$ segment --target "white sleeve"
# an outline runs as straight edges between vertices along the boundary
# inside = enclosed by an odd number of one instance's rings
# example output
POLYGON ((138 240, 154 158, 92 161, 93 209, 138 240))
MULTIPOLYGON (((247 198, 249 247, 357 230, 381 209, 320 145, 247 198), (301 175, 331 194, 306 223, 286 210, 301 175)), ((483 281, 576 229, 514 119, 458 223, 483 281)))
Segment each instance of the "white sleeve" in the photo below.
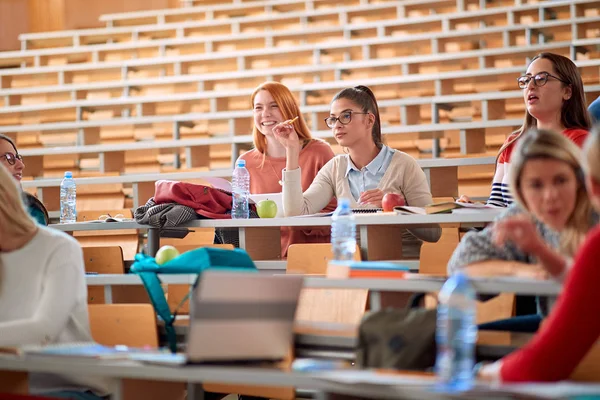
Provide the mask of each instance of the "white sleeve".
POLYGON ((36 310, 31 318, 4 322, 0 323, 0 346, 12 346, 26 344, 40 344, 53 341, 64 328, 77 303, 78 298, 82 292, 81 285, 85 285, 82 249, 75 243, 66 241, 56 247, 48 259, 43 278, 42 294, 36 310))
POLYGON ((319 171, 306 192, 302 193, 301 180, 301 168, 289 171, 284 170, 282 174, 283 178, 283 205, 285 217, 318 213, 326 207, 334 196, 334 186, 331 177, 331 160, 319 171))

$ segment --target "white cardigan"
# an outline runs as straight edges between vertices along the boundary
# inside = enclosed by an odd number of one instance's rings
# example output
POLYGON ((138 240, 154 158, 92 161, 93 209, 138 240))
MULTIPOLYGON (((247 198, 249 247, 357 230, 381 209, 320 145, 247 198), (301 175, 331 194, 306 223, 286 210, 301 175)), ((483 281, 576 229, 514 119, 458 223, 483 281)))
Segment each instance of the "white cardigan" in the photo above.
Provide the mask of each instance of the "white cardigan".
MULTIPOLYGON (((301 175, 300 168, 290 171, 283 170, 283 200, 284 212, 286 216, 291 216, 317 213, 324 208, 332 197, 350 199, 351 207, 358 206, 351 193, 348 180, 345 175, 347 168, 349 155, 338 155, 325 164, 314 179, 310 187, 303 194, 300 179, 301 175)), ((432 196, 424 173, 414 158, 407 154, 396 150, 390 164, 379 183, 378 188, 386 193, 400 193, 404 195, 408 205, 422 207, 432 203, 432 196)), ((409 230, 413 235, 422 240, 430 242, 436 242, 442 234, 440 226, 432 228, 417 228, 409 230)))
MULTIPOLYGON (((87 306, 87 292, 82 251, 77 241, 65 233, 43 226, 38 226, 38 231, 29 243, 17 250, 9 252, 0 252, 0 346, 4 347, 93 341, 90 330, 87 306)), ((105 379, 58 374, 36 374, 30 374, 30 391, 35 394, 63 390, 91 390, 101 395, 107 394, 108 383, 105 379)))

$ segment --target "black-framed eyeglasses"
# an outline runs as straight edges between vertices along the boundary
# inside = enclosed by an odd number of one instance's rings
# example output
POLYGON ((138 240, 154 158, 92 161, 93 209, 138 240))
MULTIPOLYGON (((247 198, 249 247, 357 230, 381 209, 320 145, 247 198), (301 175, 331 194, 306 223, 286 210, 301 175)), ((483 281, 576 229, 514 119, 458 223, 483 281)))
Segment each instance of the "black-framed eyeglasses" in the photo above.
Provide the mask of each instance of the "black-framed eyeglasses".
POLYGON ((549 78, 553 78, 557 80, 566 84, 570 84, 558 77, 552 75, 547 72, 542 72, 532 76, 526 75, 520 76, 517 80, 519 88, 524 89, 528 86, 531 80, 533 79, 534 85, 538 87, 544 86, 547 82, 549 78))
POLYGON ((2 155, 1 154, 0 158, 5 158, 7 161, 9 165, 15 165, 16 161, 18 160, 22 162, 23 162, 23 157, 19 154, 18 153, 14 154, 9 152, 2 155))
POLYGON ((338 116, 340 117, 335 117, 331 116, 324 119, 324 120, 326 124, 329 128, 333 129, 337 121, 339 121, 342 125, 346 125, 350 123, 352 119, 352 115, 355 114, 361 115, 370 114, 369 112, 360 112, 348 111, 344 111, 338 116))

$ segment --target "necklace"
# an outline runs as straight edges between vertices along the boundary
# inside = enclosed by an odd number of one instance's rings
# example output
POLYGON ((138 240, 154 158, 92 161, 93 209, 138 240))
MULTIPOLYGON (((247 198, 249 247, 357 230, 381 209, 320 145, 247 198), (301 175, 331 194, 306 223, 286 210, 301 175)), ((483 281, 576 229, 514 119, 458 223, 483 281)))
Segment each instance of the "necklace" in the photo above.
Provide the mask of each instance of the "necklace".
POLYGON ((266 160, 268 161, 272 171, 276 178, 278 178, 278 182, 281 187, 283 184, 282 179, 283 178, 279 176, 276 171, 272 165, 271 161, 270 160, 266 160))

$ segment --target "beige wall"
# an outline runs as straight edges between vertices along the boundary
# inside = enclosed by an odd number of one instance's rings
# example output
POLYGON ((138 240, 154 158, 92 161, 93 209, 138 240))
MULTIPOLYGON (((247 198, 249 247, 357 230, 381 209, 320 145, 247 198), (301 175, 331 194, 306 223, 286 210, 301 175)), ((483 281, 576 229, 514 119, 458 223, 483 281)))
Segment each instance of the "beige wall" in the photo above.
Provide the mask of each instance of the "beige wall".
POLYGON ((101 14, 154 9, 159 9, 179 6, 179 0, 0 0, 0 51, 7 50, 15 50, 20 48, 18 37, 19 33, 32 32, 40 32, 56 30, 90 28, 106 26, 98 20, 101 14))

